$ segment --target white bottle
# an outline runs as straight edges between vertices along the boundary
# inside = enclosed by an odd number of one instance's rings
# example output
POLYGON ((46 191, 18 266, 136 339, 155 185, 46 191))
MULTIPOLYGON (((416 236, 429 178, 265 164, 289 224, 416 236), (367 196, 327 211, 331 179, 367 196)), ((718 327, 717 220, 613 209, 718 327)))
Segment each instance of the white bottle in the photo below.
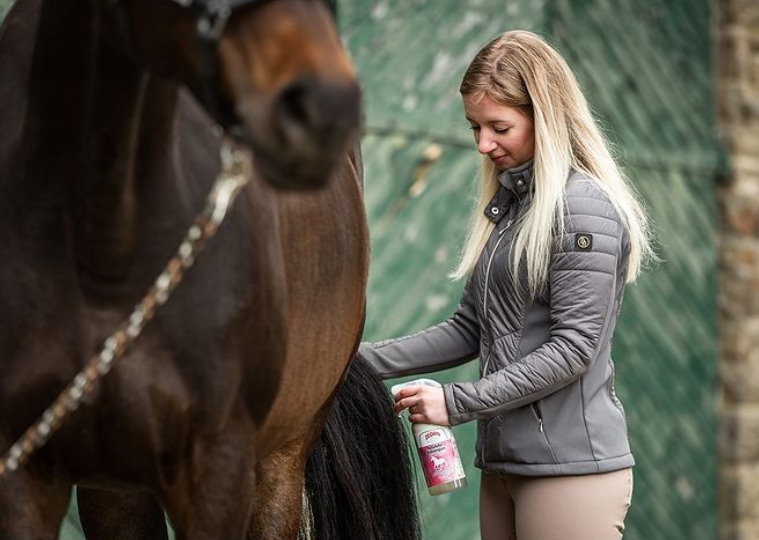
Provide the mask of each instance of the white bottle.
MULTIPOLYGON (((423 471, 430 495, 438 495, 466 487, 467 481, 461 461, 453 432, 449 427, 431 424, 413 423, 412 430, 423 471)), ((441 388, 441 384, 431 379, 419 379, 393 386, 391 390, 393 395, 397 394, 402 388, 412 386, 429 386, 441 388)))

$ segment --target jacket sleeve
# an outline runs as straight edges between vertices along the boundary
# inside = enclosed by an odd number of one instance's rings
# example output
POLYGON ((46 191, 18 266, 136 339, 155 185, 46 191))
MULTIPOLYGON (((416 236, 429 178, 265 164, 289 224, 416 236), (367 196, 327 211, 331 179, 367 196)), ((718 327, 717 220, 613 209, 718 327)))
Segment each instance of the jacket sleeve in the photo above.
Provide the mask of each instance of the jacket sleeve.
POLYGON ((622 250, 623 226, 615 210, 604 193, 587 179, 567 187, 563 236, 554 243, 549 270, 550 327, 548 340, 533 351, 475 382, 463 382, 443 385, 450 420, 453 425, 476 419, 486 419, 537 400, 566 386, 583 375, 595 360, 615 315, 615 297, 618 263, 622 250))
POLYGON ((456 366, 471 360, 477 356, 479 351, 479 328, 474 297, 472 290, 472 277, 466 284, 458 307, 452 317, 443 322, 414 334, 399 338, 373 343, 364 342, 360 346, 357 354, 375 368, 383 379, 436 371, 456 366))

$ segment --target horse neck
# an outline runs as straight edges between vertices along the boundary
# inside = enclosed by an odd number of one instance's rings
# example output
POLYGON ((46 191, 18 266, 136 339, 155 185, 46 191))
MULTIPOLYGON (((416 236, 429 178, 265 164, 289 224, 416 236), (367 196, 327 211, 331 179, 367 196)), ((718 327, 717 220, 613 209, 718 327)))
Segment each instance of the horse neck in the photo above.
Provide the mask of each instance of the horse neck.
POLYGON ((102 38, 99 32, 102 20, 86 6, 92 3, 66 0, 47 0, 43 3, 31 76, 29 112, 30 121, 25 133, 29 149, 27 177, 32 179, 36 204, 40 204, 40 196, 55 205, 64 205, 71 226, 69 239, 80 277, 85 287, 96 296, 118 289, 128 277, 134 255, 141 190, 137 175, 146 182, 156 176, 163 176, 171 171, 170 152, 177 99, 175 85, 154 79, 124 56, 114 51, 102 38))

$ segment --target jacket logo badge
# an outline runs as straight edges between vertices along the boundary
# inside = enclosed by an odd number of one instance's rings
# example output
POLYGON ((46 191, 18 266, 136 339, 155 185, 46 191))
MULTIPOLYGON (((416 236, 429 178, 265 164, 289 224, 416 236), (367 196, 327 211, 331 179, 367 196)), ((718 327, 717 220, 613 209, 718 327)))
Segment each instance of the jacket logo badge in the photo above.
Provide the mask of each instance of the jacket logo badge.
POLYGON ((588 234, 576 234, 576 245, 579 250, 584 251, 590 251, 592 248, 593 240, 592 235, 588 234))

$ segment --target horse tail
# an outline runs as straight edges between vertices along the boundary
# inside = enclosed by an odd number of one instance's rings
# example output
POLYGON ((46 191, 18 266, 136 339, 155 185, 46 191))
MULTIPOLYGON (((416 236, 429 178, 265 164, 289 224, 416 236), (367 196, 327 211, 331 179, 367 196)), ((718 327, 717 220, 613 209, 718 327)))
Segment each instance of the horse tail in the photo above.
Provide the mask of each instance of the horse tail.
POLYGON ((407 433, 392 407, 392 397, 373 368, 357 357, 350 365, 345 379, 333 402, 326 424, 310 455, 306 465, 304 513, 300 537, 318 540, 351 540, 359 538, 370 540, 418 540, 421 536, 416 502, 415 479, 407 433))

